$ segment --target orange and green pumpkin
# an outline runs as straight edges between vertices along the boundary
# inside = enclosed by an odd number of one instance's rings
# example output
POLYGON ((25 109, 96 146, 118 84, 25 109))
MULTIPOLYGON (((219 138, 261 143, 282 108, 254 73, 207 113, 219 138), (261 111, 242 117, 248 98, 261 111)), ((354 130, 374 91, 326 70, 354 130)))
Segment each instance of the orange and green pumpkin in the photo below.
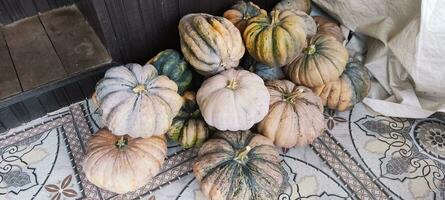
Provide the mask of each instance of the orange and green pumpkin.
POLYGON ((225 12, 224 12, 223 16, 233 23, 239 30, 242 34, 243 33, 247 25, 249 19, 250 19, 261 14, 267 14, 267 12, 255 4, 249 1, 249 2, 244 1, 240 1, 234 5, 230 9, 225 12))
POLYGON ((317 33, 320 34, 329 35, 335 37, 339 42, 344 43, 342 42, 346 39, 345 38, 341 29, 339 25, 335 22, 325 17, 319 16, 318 16, 313 17, 313 18, 317 26, 317 33))
POLYGON ((176 51, 171 49, 167 49, 159 53, 154 57, 147 62, 153 65, 157 70, 159 75, 165 75, 176 83, 178 87, 178 93, 182 94, 189 86, 192 80, 192 73, 187 62, 185 61, 180 53, 176 51))
POLYGON ((367 68, 358 62, 350 62, 341 76, 338 80, 334 81, 318 87, 312 88, 314 92, 320 96, 324 105, 331 109, 335 109, 339 111, 343 111, 351 109, 354 105, 361 101, 367 96, 371 86, 370 81, 370 77, 367 68))
POLYGON ((261 63, 257 61, 249 55, 247 53, 243 58, 240 63, 240 67, 241 67, 254 73, 261 77, 264 81, 275 80, 286 78, 285 77, 284 73, 281 67, 271 67, 261 63))

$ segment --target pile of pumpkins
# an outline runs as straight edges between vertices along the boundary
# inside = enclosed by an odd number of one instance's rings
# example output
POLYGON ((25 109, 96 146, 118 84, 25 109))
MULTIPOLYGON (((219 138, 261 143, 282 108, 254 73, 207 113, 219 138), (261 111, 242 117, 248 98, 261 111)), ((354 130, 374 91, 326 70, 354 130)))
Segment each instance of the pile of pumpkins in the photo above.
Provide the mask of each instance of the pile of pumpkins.
POLYGON ((205 195, 210 199, 276 199, 287 183, 286 173, 280 164, 281 159, 276 147, 287 148, 306 146, 324 132, 323 106, 341 111, 349 109, 367 95, 370 85, 370 79, 366 68, 357 62, 348 62, 348 52, 342 43, 345 39, 338 24, 326 18, 309 16, 311 5, 310 0, 282 0, 269 14, 251 2, 240 1, 225 13, 223 17, 200 13, 188 14, 179 21, 179 30, 182 54, 173 50, 166 50, 158 54, 144 65, 130 64, 109 69, 102 80, 97 85, 93 99, 99 108, 105 128, 99 130, 89 142, 82 169, 89 181, 101 188, 118 193, 133 191, 146 184, 160 171, 167 153, 166 135, 186 148, 199 148, 198 157, 193 167, 193 171, 205 195), (189 89, 193 74, 192 68, 206 78, 195 93, 189 89))

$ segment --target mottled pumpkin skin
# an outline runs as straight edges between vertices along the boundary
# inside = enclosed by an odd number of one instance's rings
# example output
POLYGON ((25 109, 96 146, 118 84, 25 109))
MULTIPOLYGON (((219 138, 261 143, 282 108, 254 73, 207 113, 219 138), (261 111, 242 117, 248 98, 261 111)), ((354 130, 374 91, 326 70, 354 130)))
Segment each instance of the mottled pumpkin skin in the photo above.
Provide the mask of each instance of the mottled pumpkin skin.
POLYGON ((270 106, 268 115, 258 124, 258 131, 265 136, 273 140, 275 145, 284 148, 290 148, 296 146, 302 147, 312 143, 318 136, 322 134, 325 129, 323 111, 323 107, 321 99, 308 88, 301 86, 297 86, 293 83, 287 80, 275 80, 273 81, 265 82, 270 94, 270 106))
POLYGON ((204 121, 197 104, 195 97, 195 93, 190 91, 186 91, 183 96, 185 102, 178 114, 173 120, 173 124, 172 125, 167 133, 169 137, 176 142, 178 142, 183 148, 200 147, 207 138, 210 131, 208 125, 204 121))
POLYGON ((167 131, 171 124, 173 119, 179 111, 183 103, 183 99, 177 92, 177 85, 165 75, 158 76, 157 71, 152 65, 148 64, 141 66, 137 64, 128 64, 124 66, 113 67, 106 72, 104 77, 96 86, 96 99, 102 114, 102 121, 114 134, 119 135, 127 134, 133 137, 150 137, 156 135, 162 135, 167 131))
POLYGON ((311 0, 281 0, 280 2, 275 5, 274 9, 277 10, 285 10, 298 11, 302 11, 308 14, 310 14, 310 13, 312 9, 311 4, 311 0))
POLYGON ((339 111, 343 111, 351 109, 354 105, 360 102, 367 96, 371 86, 370 77, 367 68, 358 62, 350 62, 341 76, 338 80, 328 83, 324 85, 313 88, 313 91, 320 96, 322 100, 324 105, 331 109, 335 109, 339 111))
POLYGON ((316 16, 312 18, 314 19, 314 20, 317 25, 317 33, 320 34, 332 36, 336 38, 339 42, 343 43, 345 39, 341 29, 337 23, 327 18, 320 16, 316 16))
POLYGON ((178 93, 182 94, 189 86, 192 80, 192 73, 187 62, 185 61, 180 53, 176 51, 171 49, 167 49, 159 53, 154 57, 147 62, 153 65, 158 71, 159 75, 164 75, 175 82, 178 86, 178 93))
POLYGON ((261 77, 264 81, 273 80, 277 80, 285 78, 284 72, 283 72, 282 68, 278 67, 271 67, 261 63, 257 61, 249 55, 247 53, 243 58, 240 63, 240 67, 244 69, 254 73, 261 77))
POLYGON ((197 160, 193 166, 193 171, 201 187, 201 190, 208 199, 217 200, 224 200, 228 199, 235 200, 268 200, 277 199, 285 184, 287 175, 280 163, 281 159, 277 151, 270 140, 263 136, 257 134, 253 134, 248 131, 239 131, 237 132, 218 132, 214 134, 215 138, 211 139, 204 143, 199 152, 197 160))
POLYGON ((269 100, 269 94, 263 80, 256 74, 243 70, 239 70, 229 69, 204 81, 197 93, 197 102, 204 118, 207 124, 214 127, 219 130, 229 130, 233 131, 250 129, 254 124, 262 120, 267 113, 269 100))
POLYGON ((270 17, 266 15, 260 15, 249 20, 248 25, 244 32, 243 36, 247 50, 248 50, 249 54, 257 60, 271 67, 280 67, 288 64, 299 55, 301 51, 306 45, 306 34, 304 28, 304 23, 303 19, 292 12, 287 10, 285 11, 272 11, 270 17))
POLYGON ((233 23, 238 29, 241 33, 243 33, 247 25, 249 19, 250 19, 261 14, 267 14, 267 12, 255 4, 249 1, 250 2, 243 1, 239 1, 238 3, 232 6, 233 7, 225 12, 224 12, 223 16, 233 23))
POLYGON ((160 170, 167 153, 167 143, 165 137, 161 136, 156 136, 148 138, 132 138, 128 136, 117 136, 113 134, 107 129, 100 129, 89 141, 87 147, 87 153, 84 158, 82 167, 86 177, 90 182, 99 187, 113 192, 121 194, 136 190, 140 187, 148 183, 160 170))
POLYGON ((285 73, 295 84, 302 85, 309 87, 315 87, 337 80, 343 72, 349 57, 348 53, 345 47, 333 37, 318 34, 311 38, 308 46, 301 55, 297 57, 294 61, 284 68, 285 73))
POLYGON ((245 50, 240 32, 230 21, 225 18, 202 13, 185 15, 179 22, 179 31, 181 46, 181 50, 184 55, 184 57, 196 70, 200 74, 207 76, 213 75, 227 69, 237 67, 241 58, 244 54, 245 50))

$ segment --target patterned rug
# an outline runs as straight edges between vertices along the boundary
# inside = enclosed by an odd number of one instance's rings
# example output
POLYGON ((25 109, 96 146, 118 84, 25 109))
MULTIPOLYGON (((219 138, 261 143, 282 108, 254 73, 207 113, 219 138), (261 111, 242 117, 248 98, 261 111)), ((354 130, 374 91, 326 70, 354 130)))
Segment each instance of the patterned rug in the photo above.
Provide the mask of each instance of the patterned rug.
MULTIPOLYGON (((326 124, 329 129, 308 148, 295 148, 282 153, 282 163, 289 175, 289 187, 278 199, 445 199, 445 114, 436 114, 429 118, 416 120, 385 117, 371 112, 359 103, 352 111, 340 113, 329 110, 325 112, 326 124)), ((177 144, 168 143, 169 154, 161 172, 148 184, 134 192, 119 195, 97 188, 86 180, 81 165, 87 141, 101 125, 96 110, 88 100, 61 110, 23 126, 0 134, 0 199, 26 200, 31 199, 43 200, 48 199, 56 200, 67 199, 184 199, 204 199, 190 168, 196 156, 196 150, 183 150, 177 144)))

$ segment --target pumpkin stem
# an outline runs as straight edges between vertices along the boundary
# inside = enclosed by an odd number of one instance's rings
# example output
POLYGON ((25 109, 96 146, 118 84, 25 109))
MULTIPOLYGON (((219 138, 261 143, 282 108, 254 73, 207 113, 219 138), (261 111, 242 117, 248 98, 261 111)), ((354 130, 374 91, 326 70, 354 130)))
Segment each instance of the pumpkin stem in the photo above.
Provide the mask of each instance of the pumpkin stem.
POLYGON ((128 145, 128 140, 125 136, 121 136, 119 140, 116 141, 115 145, 118 149, 122 149, 128 145))
POLYGON ((280 12, 276 10, 274 10, 273 13, 271 24, 271 25, 275 25, 275 23, 279 21, 279 16, 280 12))
POLYGON ((232 78, 232 79, 228 81, 228 83, 226 87, 233 90, 237 88, 238 84, 235 78, 232 78))
POLYGON ((136 85, 133 89, 132 88, 133 92, 137 93, 141 93, 146 92, 146 88, 144 84, 140 84, 136 85))
POLYGON ((237 162, 241 164, 245 164, 248 158, 247 154, 250 152, 251 148, 250 146, 246 146, 246 147, 239 151, 234 159, 237 162))
POLYGON ((305 49, 306 53, 309 55, 313 55, 316 51, 317 50, 315 45, 313 44, 310 45, 310 46, 305 49))
POLYGON ((294 102, 295 97, 299 96, 300 94, 304 92, 305 91, 301 88, 298 89, 298 90, 294 92, 289 94, 285 94, 284 97, 285 100, 292 103, 294 102))

